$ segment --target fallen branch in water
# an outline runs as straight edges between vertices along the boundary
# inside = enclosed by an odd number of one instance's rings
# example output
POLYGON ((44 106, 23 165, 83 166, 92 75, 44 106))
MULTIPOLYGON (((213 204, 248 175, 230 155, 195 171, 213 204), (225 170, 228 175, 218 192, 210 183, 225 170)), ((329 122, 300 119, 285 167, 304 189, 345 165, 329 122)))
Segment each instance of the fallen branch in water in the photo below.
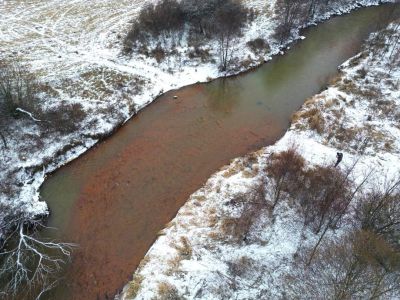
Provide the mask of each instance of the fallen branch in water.
POLYGON ((7 237, 2 244, 5 249, 0 255, 0 277, 5 279, 0 285, 1 289, 6 295, 14 297, 24 295, 32 296, 36 294, 35 298, 38 299, 46 292, 53 288, 57 283, 58 272, 62 270, 62 266, 70 260, 72 250, 76 245, 68 243, 59 243, 52 241, 46 241, 40 240, 37 236, 38 229, 43 228, 47 228, 38 221, 29 221, 24 218, 20 218, 13 221, 14 229, 7 237))

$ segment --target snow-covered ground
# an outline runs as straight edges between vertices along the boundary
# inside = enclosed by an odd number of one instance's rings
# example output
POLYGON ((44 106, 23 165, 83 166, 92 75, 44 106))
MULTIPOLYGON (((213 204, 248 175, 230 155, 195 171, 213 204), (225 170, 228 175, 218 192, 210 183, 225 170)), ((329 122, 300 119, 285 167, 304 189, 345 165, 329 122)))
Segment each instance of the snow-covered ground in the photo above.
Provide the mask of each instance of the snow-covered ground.
MULTIPOLYGON (((82 0, 46 0, 14 1, 0 1, 0 59, 15 60, 31 69, 41 83, 40 105, 49 108, 57 107, 62 104, 81 104, 86 116, 75 131, 68 133, 58 133, 49 128, 44 129, 28 119, 17 122, 8 130, 9 149, 1 148, 0 167, 0 202, 3 206, 0 216, 0 225, 4 223, 4 218, 11 213, 20 212, 29 217, 48 214, 47 204, 40 201, 38 190, 48 173, 77 157, 95 144, 101 137, 109 133, 132 116, 135 112, 154 100, 157 95, 171 89, 225 75, 218 72, 218 64, 179 58, 171 58, 160 64, 153 59, 137 55, 129 58, 121 54, 123 40, 131 21, 146 1, 122 0, 115 1, 99 0, 86 1, 82 0)), ((264 60, 281 51, 272 37, 274 27, 272 7, 276 1, 246 1, 246 5, 256 8, 260 13, 254 22, 246 28, 244 36, 237 45, 236 56, 241 60, 253 55, 246 45, 247 41, 261 37, 267 40, 272 47, 271 52, 264 55, 264 60)), ((325 15, 317 14, 316 21, 327 18, 332 14, 340 14, 362 5, 375 5, 382 1, 374 0, 344 1, 325 15)), ((247 67, 260 63, 258 59, 247 67)), ((0 238, 5 227, 0 226, 0 238)), ((216 56, 216 50, 211 50, 212 55, 216 56)), ((300 38, 295 33, 293 39, 300 38)))
MULTIPOLYGON (((338 150, 344 154, 343 162, 339 167, 344 169, 358 160, 352 175, 355 181, 360 180, 373 171, 366 186, 382 186, 391 179, 399 176, 400 167, 400 44, 395 48, 389 45, 400 37, 400 24, 390 26, 378 34, 372 34, 360 53, 343 64, 339 75, 326 90, 308 100, 293 117, 290 129, 275 145, 267 147, 245 157, 236 159, 210 178, 204 186, 192 195, 173 220, 159 233, 159 237, 147 254, 121 296, 124 299, 313 299, 307 293, 290 295, 286 280, 294 271, 295 252, 300 248, 316 244, 317 236, 304 226, 304 219, 296 207, 283 200, 272 212, 252 196, 266 177, 265 167, 271 155, 295 146, 297 150, 306 160, 308 165, 334 165, 338 150), (243 240, 229 230, 231 222, 235 222, 236 226, 247 226, 248 230, 243 240), (252 211, 251 224, 241 224, 249 218, 247 211, 252 211), (251 202, 247 207, 244 202, 251 202)), ((329 239, 341 234, 345 229, 328 232, 329 239)), ((331 299, 326 295, 320 294, 321 299, 331 299)), ((260 202, 268 202, 268 196, 260 202)))

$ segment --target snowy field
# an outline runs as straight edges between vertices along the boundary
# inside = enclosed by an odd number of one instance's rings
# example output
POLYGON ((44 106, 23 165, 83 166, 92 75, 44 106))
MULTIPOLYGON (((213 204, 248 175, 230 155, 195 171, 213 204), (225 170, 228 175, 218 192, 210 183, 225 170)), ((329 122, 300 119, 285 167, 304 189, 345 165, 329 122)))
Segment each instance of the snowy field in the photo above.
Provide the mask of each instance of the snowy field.
MULTIPOLYGON (((0 165, 0 202, 3 206, 0 216, 0 225, 4 224, 4 218, 11 213, 20 212, 31 218, 37 215, 45 215, 49 212, 46 203, 40 201, 38 190, 48 173, 77 157, 91 147, 101 138, 131 117, 135 112, 154 100, 157 95, 171 89, 225 75, 218 72, 218 65, 211 63, 203 64, 199 61, 179 58, 171 59, 159 64, 154 60, 137 55, 129 58, 121 54, 123 39, 131 22, 145 1, 120 0, 116 1, 96 0, 89 1, 81 0, 51 0, 41 1, 0 1, 0 59, 15 60, 32 70, 41 84, 40 105, 46 108, 58 107, 62 104, 81 104, 86 115, 75 131, 61 134, 55 133, 49 128, 44 129, 28 119, 21 120, 9 127, 8 141, 9 149, 1 148, 0 165)), ((236 54, 239 60, 254 54, 245 46, 247 41, 260 37, 265 38, 272 47, 271 52, 265 55, 264 59, 269 59, 280 51, 272 37, 274 26, 272 8, 275 1, 254 0, 245 3, 261 12, 256 20, 246 28, 244 36, 238 44, 236 54)), ((381 1, 375 0, 361 0, 359 1, 343 1, 343 5, 332 10, 329 14, 339 14, 350 10, 360 5, 375 5, 381 1)), ((328 18, 328 15, 317 15, 317 20, 328 18)), ((248 67, 256 66, 259 62, 259 58, 248 67)), ((216 57, 215 49, 210 52, 216 57)), ((300 38, 297 33, 293 39, 300 38)))
MULTIPOLYGON (((240 201, 244 195, 251 195, 265 177, 264 169, 271 155, 295 146, 309 165, 334 165, 338 150, 345 154, 340 168, 344 169, 358 160, 352 176, 359 181, 372 171, 366 187, 382 187, 389 181, 398 177, 400 170, 400 50, 389 45, 400 36, 400 24, 390 26, 379 35, 373 34, 359 54, 343 64, 339 75, 324 92, 309 99, 293 117, 291 128, 276 144, 242 158, 237 159, 210 178, 204 186, 192 195, 176 216, 159 235, 158 239, 149 251, 122 295, 123 299, 315 299, 307 294, 290 294, 286 280, 295 270, 295 254, 299 248, 314 245, 318 237, 308 228, 304 226, 304 220, 300 211, 283 200, 272 213, 261 206, 255 214, 243 241, 227 233, 226 227, 232 219, 237 224, 250 207, 243 206, 240 201), (322 120, 317 127, 309 118, 322 120), (372 54, 371 49, 381 49, 372 54)), ((347 231, 345 226, 339 230, 329 232, 326 240, 331 240, 347 231)), ((330 299, 328 295, 319 294, 322 299, 330 299)))

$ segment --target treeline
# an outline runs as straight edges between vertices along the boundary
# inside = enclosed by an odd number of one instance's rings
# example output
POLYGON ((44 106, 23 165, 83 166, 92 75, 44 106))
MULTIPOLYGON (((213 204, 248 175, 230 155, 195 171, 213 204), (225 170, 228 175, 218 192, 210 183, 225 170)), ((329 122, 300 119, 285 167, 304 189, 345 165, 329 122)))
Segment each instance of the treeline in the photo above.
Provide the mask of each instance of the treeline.
POLYGON ((329 11, 334 6, 341 7, 339 6, 347 4, 352 1, 344 0, 277 0, 275 8, 275 12, 278 17, 278 25, 275 36, 282 44, 291 34, 292 30, 308 22, 312 22, 316 14, 322 15, 329 11))
POLYGON ((359 178, 356 185, 352 177, 352 173, 357 163, 350 167, 339 169, 332 166, 324 166, 306 167, 304 158, 293 149, 272 155, 266 168, 266 197, 269 201, 272 211, 282 200, 299 208, 304 218, 304 226, 312 231, 316 236, 315 243, 305 243, 299 247, 296 257, 297 265, 287 277, 287 285, 281 289, 295 295, 303 295, 300 299, 306 298, 313 299, 377 299, 395 295, 400 296, 400 179, 388 182, 385 187, 368 188, 364 185, 370 179, 371 173, 359 178), (345 229, 336 238, 332 238, 332 234, 341 228, 345 229))
POLYGON ((141 10, 138 18, 132 26, 125 40, 125 48, 127 52, 140 48, 146 48, 155 39, 158 43, 158 53, 163 50, 161 47, 162 42, 168 39, 172 40, 172 47, 181 41, 185 28, 189 33, 189 42, 195 46, 212 39, 218 40, 221 68, 225 70, 231 58, 232 45, 234 38, 240 35, 244 26, 254 13, 243 6, 240 1, 230 0, 207 0, 203 1, 191 0, 162 0, 156 4, 150 4, 146 6, 141 10))
MULTIPOLYGON (((159 62, 163 60, 169 55, 176 54, 175 47, 181 43, 183 36, 187 45, 195 49, 188 54, 190 58, 199 57, 203 62, 209 58, 208 50, 202 49, 202 45, 212 40, 218 42, 218 51, 221 69, 226 70, 231 62, 232 64, 236 40, 240 36, 245 25, 253 20, 258 13, 254 10, 246 8, 240 0, 206 0, 202 1, 192 0, 161 0, 155 4, 149 4, 142 9, 130 29, 125 39, 124 48, 126 54, 135 51, 153 57, 159 62)), ((312 21, 316 14, 323 14, 333 7, 347 4, 348 0, 277 0, 274 8, 276 17, 273 21, 277 23, 275 37, 280 43, 284 43, 291 35, 294 29, 308 22, 312 21)), ((269 48, 268 44, 261 38, 249 42, 248 47, 256 54, 269 48)))

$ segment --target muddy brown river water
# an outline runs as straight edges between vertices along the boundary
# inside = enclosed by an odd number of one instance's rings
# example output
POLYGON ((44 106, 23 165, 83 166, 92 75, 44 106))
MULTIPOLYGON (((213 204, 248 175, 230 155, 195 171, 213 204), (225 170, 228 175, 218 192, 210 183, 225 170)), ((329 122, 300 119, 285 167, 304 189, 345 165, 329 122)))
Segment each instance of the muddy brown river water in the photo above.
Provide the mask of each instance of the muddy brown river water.
POLYGON ((298 109, 307 98, 320 91, 337 72, 337 66, 359 51, 362 40, 376 28, 376 23, 394 9, 393 4, 379 7, 361 9, 348 15, 339 17, 305 31, 306 39, 298 43, 283 56, 276 57, 270 62, 252 72, 226 79, 219 79, 207 84, 198 84, 167 93, 143 110, 113 135, 78 159, 57 171, 46 181, 41 190, 41 198, 48 202, 52 213, 48 224, 59 229, 55 231, 43 231, 42 236, 79 244, 59 286, 47 295, 46 299, 101 299, 112 298, 128 280, 156 238, 159 230, 170 221, 192 193, 202 186, 210 175, 234 158, 275 142, 288 127, 291 114, 298 109), (172 95, 177 95, 178 99, 174 100, 172 95))

